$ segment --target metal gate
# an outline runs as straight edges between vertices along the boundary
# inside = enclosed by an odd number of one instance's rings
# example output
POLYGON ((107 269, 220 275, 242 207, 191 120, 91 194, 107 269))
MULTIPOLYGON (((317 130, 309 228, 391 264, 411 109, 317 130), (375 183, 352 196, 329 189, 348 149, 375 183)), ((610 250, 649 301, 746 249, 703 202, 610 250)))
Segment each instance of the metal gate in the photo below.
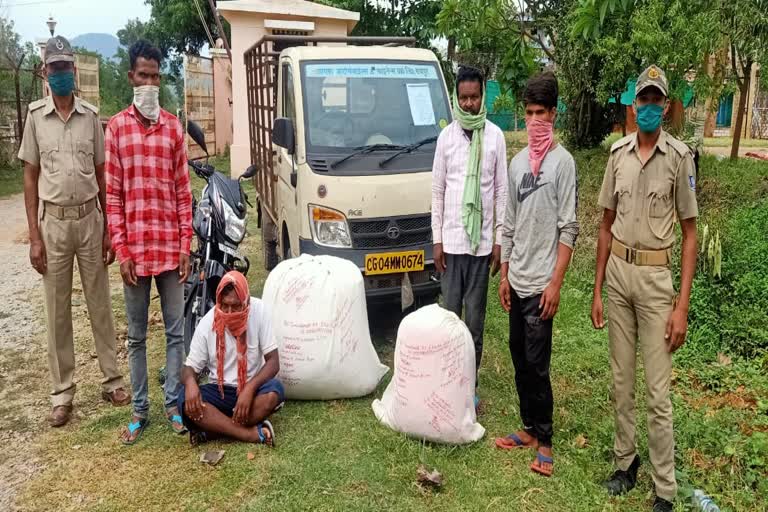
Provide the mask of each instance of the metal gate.
MULTIPOLYGON (((205 140, 209 154, 216 154, 215 126, 214 72, 212 59, 198 56, 186 55, 184 63, 184 113, 187 120, 193 121, 201 127, 205 135, 205 140)), ((204 152, 187 136, 188 158, 199 158, 205 156, 204 152)))
POLYGON ((75 54, 75 63, 77 71, 77 95, 84 100, 98 108, 100 107, 99 72, 99 58, 95 56, 80 54, 75 54))
POLYGON ((760 90, 757 94, 753 107, 751 133, 752 139, 768 139, 768 90, 760 90))

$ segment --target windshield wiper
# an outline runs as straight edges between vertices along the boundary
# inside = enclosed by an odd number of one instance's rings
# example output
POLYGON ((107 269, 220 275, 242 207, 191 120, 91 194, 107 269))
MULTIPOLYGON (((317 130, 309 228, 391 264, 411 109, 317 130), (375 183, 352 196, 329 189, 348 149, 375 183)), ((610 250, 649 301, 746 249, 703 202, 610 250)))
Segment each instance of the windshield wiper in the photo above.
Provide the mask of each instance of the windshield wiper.
POLYGON ((365 154, 382 150, 398 150, 405 149, 405 147, 401 145, 389 144, 371 144, 373 145, 368 145, 356 147, 355 151, 331 163, 329 167, 334 168, 353 157, 361 154, 365 154))
POLYGON ((432 136, 410 145, 403 148, 398 152, 384 159, 379 162, 379 167, 382 167, 397 157, 401 155, 406 153, 410 153, 422 146, 431 143, 436 142, 438 138, 437 136, 432 136))

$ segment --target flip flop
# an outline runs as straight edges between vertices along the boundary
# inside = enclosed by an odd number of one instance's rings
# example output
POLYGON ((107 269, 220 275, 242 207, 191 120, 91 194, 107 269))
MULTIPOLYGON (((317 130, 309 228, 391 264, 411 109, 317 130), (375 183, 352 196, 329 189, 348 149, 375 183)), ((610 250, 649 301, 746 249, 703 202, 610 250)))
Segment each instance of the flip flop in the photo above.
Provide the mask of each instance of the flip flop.
POLYGON ((208 437, 206 432, 198 431, 189 431, 189 441, 191 446, 194 447, 208 442, 208 437))
POLYGON ((495 443, 496 447, 503 450, 508 450, 526 448, 532 448, 536 447, 536 444, 525 444, 522 440, 516 433, 512 433, 503 438, 496 438, 495 443), (511 440, 514 444, 509 443, 511 440))
POLYGON ((121 440, 124 445, 129 446, 135 444, 139 439, 149 424, 149 418, 143 418, 137 422, 133 422, 129 423, 127 429, 131 436, 138 432, 132 440, 127 440, 121 437, 121 440))
POLYGON ((534 472, 547 477, 551 477, 553 473, 553 458, 549 457, 537 452, 536 460, 534 462, 529 468, 534 472), (542 465, 545 463, 552 465, 552 469, 548 471, 544 469, 542 465), (538 465, 535 463, 538 462, 538 465))
POLYGON ((172 429, 175 433, 180 435, 187 433, 187 428, 184 426, 182 417, 178 413, 174 414, 170 414, 169 412, 166 412, 166 417, 172 429), (182 425, 181 428, 176 427, 175 424, 179 424, 182 425))
POLYGON ((274 430, 273 426, 270 421, 266 420, 264 422, 260 423, 256 426, 259 437, 261 443, 274 448, 275 446, 275 439, 274 430), (270 436, 268 439, 264 434, 262 430, 265 428, 269 431, 270 436))

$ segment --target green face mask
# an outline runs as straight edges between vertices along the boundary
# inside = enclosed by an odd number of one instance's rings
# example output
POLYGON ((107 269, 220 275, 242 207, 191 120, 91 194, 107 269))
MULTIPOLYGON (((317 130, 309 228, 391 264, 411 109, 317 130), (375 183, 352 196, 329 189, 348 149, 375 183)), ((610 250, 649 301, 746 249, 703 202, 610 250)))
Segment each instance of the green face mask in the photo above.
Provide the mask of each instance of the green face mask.
POLYGON ((656 104, 648 104, 637 107, 637 124, 641 132, 651 133, 657 130, 661 123, 664 107, 656 104))
POLYGON ((74 75, 74 71, 62 71, 60 72, 53 73, 48 76, 48 82, 53 94, 61 97, 68 96, 73 92, 75 84, 74 75))

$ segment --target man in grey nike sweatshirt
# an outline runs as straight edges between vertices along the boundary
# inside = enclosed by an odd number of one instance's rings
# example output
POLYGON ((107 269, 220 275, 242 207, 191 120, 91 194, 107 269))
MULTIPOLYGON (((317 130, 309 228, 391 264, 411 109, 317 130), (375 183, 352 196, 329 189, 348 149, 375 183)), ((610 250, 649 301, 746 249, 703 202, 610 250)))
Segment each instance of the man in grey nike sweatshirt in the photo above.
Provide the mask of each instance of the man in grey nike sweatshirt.
POLYGON ((512 159, 509 169, 508 194, 505 217, 502 228, 502 275, 499 293, 503 308, 510 314, 509 344, 514 366, 523 429, 495 441, 498 448, 505 449, 527 446, 538 450, 531 468, 534 472, 548 476, 552 474, 553 401, 550 374, 553 319, 559 306, 560 291, 579 231, 576 214, 577 204, 577 179, 574 159, 569 152, 554 140, 553 126, 556 115, 558 88, 556 78, 550 72, 529 79, 524 95, 529 145, 512 159))

